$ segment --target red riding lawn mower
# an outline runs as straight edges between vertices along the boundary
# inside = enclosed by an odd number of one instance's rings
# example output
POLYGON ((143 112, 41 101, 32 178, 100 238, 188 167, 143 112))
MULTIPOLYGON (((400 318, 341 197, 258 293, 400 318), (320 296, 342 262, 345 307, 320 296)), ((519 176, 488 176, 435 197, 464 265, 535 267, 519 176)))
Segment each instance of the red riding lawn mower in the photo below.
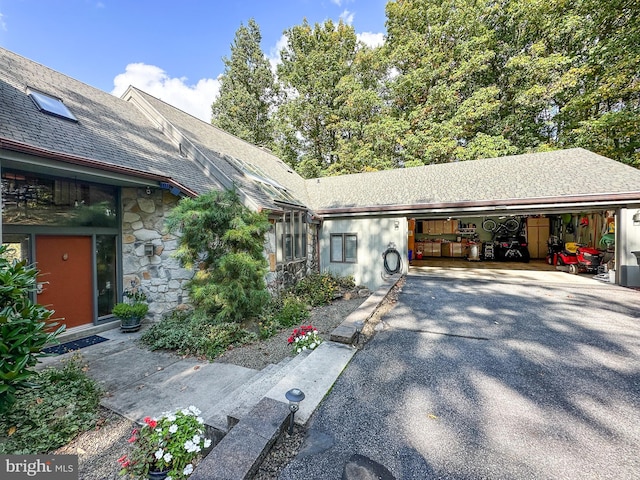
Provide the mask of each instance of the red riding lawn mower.
POLYGON ((551 265, 561 266, 565 266, 570 274, 576 274, 583 272, 597 273, 598 267, 602 264, 603 254, 602 252, 594 248, 572 242, 568 242, 564 244, 556 238, 550 238, 548 242, 548 248, 547 263, 551 265))

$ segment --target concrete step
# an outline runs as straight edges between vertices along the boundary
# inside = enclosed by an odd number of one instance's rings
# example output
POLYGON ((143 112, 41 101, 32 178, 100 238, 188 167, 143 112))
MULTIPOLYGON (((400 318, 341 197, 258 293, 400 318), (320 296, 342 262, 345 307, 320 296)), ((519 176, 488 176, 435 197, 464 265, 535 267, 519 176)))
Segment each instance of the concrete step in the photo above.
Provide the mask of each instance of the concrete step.
POLYGON ((260 401, 271 388, 285 377, 289 371, 305 359, 308 354, 304 353, 293 358, 289 357, 277 364, 271 364, 264 368, 237 389, 223 401, 219 402, 211 409, 213 413, 205 418, 205 424, 221 432, 227 432, 248 412, 260 401))
POLYGON ((119 389, 110 396, 103 399, 101 404, 134 421, 140 421, 146 416, 156 417, 165 412, 194 405, 202 411, 202 418, 210 417, 216 410, 216 404, 226 401, 228 396, 233 396, 234 392, 259 372, 255 370, 228 364, 203 362, 190 358, 169 364, 151 374, 141 375, 136 372, 136 359, 129 358, 129 365, 120 370, 121 376, 126 377, 129 373, 138 380, 134 383, 130 383, 126 388, 119 389))
POLYGON ((285 401, 285 393, 292 388, 298 388, 304 392, 305 398, 300 404, 294 420, 299 424, 305 424, 357 351, 354 347, 330 341, 325 341, 298 364, 287 370, 287 375, 266 393, 266 397, 279 401, 285 401))

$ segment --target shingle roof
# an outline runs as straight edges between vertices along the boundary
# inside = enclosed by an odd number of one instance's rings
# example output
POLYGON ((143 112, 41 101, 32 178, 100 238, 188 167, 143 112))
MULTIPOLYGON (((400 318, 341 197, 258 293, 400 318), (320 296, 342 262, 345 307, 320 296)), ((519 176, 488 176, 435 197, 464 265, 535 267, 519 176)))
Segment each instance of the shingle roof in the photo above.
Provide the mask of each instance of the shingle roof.
POLYGON ((374 211, 384 206, 420 204, 437 204, 491 201, 497 204, 507 204, 512 200, 554 198, 566 196, 581 196, 635 193, 640 200, 640 170, 580 148, 571 149, 434 165, 308 180, 307 188, 311 204, 316 211, 324 211, 341 208, 368 208, 374 211))
POLYGON ((130 168, 138 171, 169 177, 197 192, 203 192, 221 186, 216 180, 203 174, 202 169, 180 157, 177 148, 132 104, 4 49, 0 48, 0 137, 53 152, 65 153, 104 164, 130 168), (41 113, 26 92, 28 86, 61 99, 77 119, 76 123, 41 113))
POLYGON ((0 47, 0 137, 53 152, 60 152, 91 160, 103 165, 114 165, 171 178, 181 185, 197 193, 222 188, 230 182, 235 183, 258 208, 279 209, 279 203, 237 166, 236 159, 263 171, 269 181, 282 186, 298 202, 320 213, 352 209, 376 212, 396 206, 450 204, 465 202, 487 202, 503 205, 515 200, 557 199, 561 197, 626 194, 635 201, 640 201, 640 170, 630 167, 580 148, 351 175, 304 180, 287 165, 269 152, 246 142, 183 112, 131 86, 123 98, 115 97, 6 50, 0 47), (75 123, 41 113, 27 95, 27 86, 61 98, 79 121, 75 123), (188 156, 180 155, 178 141, 188 144, 188 156), (166 125, 179 133, 180 141, 170 134, 166 125))
POLYGON ((304 205, 308 204, 304 179, 300 176, 284 162, 269 152, 232 135, 186 113, 136 88, 130 88, 129 95, 134 95, 143 99, 154 109, 156 113, 172 125, 201 152, 214 163, 216 167, 259 203, 259 206, 266 208, 279 208, 274 203, 273 199, 260 188, 257 183, 251 180, 235 167, 233 158, 257 167, 267 175, 269 179, 284 187, 299 203, 304 205))

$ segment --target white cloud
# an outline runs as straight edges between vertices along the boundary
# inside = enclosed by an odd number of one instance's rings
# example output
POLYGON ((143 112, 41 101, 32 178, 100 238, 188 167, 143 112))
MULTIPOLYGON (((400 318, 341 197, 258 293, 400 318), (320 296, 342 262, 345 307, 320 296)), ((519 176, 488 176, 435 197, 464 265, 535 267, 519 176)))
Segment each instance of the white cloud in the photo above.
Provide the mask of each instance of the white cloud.
POLYGON ((275 46, 270 49, 267 57, 270 63, 272 71, 275 72, 277 68, 277 65, 281 63, 280 51, 288 47, 288 41, 287 36, 283 34, 277 41, 275 46))
POLYGON ((354 13, 347 10, 345 10, 340 14, 340 18, 344 23, 348 25, 352 25, 355 15, 354 13))
POLYGON ((357 34, 357 39, 365 44, 370 47, 373 48, 380 46, 384 43, 384 33, 362 32, 357 34))
POLYGON ((342 2, 342 0, 331 0, 331 3, 333 3, 338 6, 341 6, 342 2))
POLYGON ((5 23, 3 14, 0 11, 0 30, 7 31, 7 28, 6 23, 5 23))
POLYGON ((118 74, 114 79, 114 88, 111 93, 119 97, 131 85, 149 94, 206 122, 211 122, 211 105, 219 93, 220 83, 218 79, 201 79, 194 85, 187 84, 187 78, 170 78, 166 72, 159 67, 142 63, 133 63, 127 65, 124 73, 118 74))

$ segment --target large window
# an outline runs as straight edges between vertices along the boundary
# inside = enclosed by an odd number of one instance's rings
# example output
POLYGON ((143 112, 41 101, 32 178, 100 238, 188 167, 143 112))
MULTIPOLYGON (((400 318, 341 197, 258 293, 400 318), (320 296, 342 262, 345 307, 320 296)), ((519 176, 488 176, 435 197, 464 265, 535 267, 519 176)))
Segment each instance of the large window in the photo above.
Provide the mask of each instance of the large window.
POLYGON ((333 263, 357 263, 357 234, 347 233, 342 234, 331 234, 330 239, 330 261, 333 263))
POLYGON ((307 252, 307 224, 305 221, 306 212, 294 210, 286 213, 276 222, 277 256, 277 261, 280 263, 288 261, 301 260, 306 258, 307 252))
POLYGON ((117 227, 116 204, 116 188, 65 178, 40 176, 28 173, 2 169, 2 209, 3 223, 10 225, 49 225, 82 227, 117 227))

